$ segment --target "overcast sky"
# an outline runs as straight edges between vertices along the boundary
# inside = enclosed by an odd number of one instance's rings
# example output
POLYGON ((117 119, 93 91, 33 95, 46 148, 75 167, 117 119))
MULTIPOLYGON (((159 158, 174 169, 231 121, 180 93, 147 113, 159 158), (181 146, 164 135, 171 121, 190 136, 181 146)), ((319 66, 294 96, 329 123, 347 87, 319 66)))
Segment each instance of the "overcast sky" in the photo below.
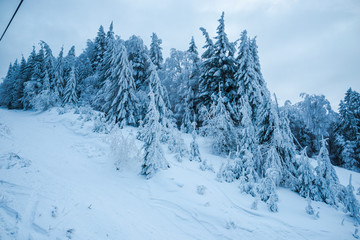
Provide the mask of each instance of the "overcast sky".
MULTIPOLYGON (((185 51, 193 35, 199 50, 204 44, 204 40, 198 27, 205 27, 214 37, 221 12, 225 11, 226 31, 230 40, 235 42, 242 30, 247 29, 249 36, 257 36, 263 74, 270 91, 276 94, 281 104, 288 99, 294 103, 300 100, 299 93, 304 92, 311 94, 324 94, 330 101, 333 108, 337 111, 339 101, 343 98, 346 90, 350 87, 360 92, 360 0, 176 0, 25 0, 4 38, 0 43, 0 79, 5 76, 9 63, 23 55, 27 58, 34 44, 37 48, 40 40, 47 42, 51 47, 56 57, 62 45, 66 52, 75 44, 77 56, 85 47, 87 39, 94 39, 100 25, 104 25, 106 31, 113 20, 115 33, 125 39, 134 34, 142 37, 149 46, 151 32, 156 32, 163 41, 164 56, 168 57, 170 47, 185 51)), ((20 0, 0 0, 0 32, 4 30, 20 0)))

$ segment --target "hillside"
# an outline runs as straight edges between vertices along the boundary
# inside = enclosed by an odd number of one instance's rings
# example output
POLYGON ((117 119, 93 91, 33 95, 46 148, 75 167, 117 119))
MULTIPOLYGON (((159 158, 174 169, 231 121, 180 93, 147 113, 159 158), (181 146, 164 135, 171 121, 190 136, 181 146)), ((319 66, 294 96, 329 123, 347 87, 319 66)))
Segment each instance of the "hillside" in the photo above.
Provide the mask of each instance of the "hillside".
MULTIPOLYGON (((0 239, 157 239, 207 239, 327 239, 353 239, 354 226, 351 218, 340 209, 335 209, 323 203, 313 202, 313 207, 320 217, 316 219, 305 212, 306 200, 286 189, 279 188, 279 213, 270 213, 263 202, 258 202, 258 210, 252 210, 251 205, 254 199, 248 195, 241 194, 238 189, 238 183, 221 183, 216 180, 216 174, 211 171, 200 171, 198 162, 191 162, 186 159, 181 162, 176 161, 173 155, 168 153, 166 157, 171 166, 168 170, 160 171, 152 178, 147 180, 139 174, 141 166, 141 142, 135 140, 136 128, 127 128, 107 134, 93 132, 95 118, 88 114, 74 114, 72 110, 60 115, 56 109, 42 113, 0 109, 0 239), (115 139, 119 139, 118 148, 113 148, 115 139), (113 164, 120 160, 119 171, 113 164)), ((211 164, 216 172, 224 159, 210 154, 209 140, 200 137, 199 141, 201 156, 211 164)), ((347 186, 349 174, 353 173, 353 184, 356 190, 360 185, 360 174, 336 167, 341 183, 347 186)), ((189 146, 191 136, 184 133, 185 144, 189 146)), ((168 149, 163 145, 164 153, 168 149)))

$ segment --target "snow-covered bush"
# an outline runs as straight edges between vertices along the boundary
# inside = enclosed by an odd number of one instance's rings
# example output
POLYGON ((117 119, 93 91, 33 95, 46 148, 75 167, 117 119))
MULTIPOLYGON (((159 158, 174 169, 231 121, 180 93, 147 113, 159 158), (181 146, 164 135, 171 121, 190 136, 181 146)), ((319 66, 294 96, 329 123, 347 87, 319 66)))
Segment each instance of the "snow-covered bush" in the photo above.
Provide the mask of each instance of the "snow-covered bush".
POLYGON ((235 177, 234 176, 233 168, 234 170, 233 163, 230 158, 230 156, 229 156, 226 162, 227 163, 222 163, 220 168, 217 174, 217 180, 221 182, 224 181, 229 183, 234 181, 235 177))
POLYGON ((266 176, 265 178, 261 179, 256 188, 259 196, 262 201, 266 202, 267 205, 269 210, 273 212, 277 212, 278 210, 277 201, 278 203, 278 196, 276 192, 276 188, 275 184, 273 180, 270 176, 266 176))
POLYGON ((122 131, 115 131, 110 137, 111 151, 111 155, 115 162, 115 166, 117 170, 120 170, 125 167, 129 165, 135 165, 133 164, 139 162, 141 158, 139 155, 139 149, 137 148, 135 136, 131 134, 129 134, 125 136, 120 132, 122 131))
POLYGON ((30 104, 35 110, 40 111, 45 111, 54 106, 56 106, 59 100, 55 95, 50 93, 47 91, 42 91, 42 92, 37 95, 36 95, 31 99, 30 104))

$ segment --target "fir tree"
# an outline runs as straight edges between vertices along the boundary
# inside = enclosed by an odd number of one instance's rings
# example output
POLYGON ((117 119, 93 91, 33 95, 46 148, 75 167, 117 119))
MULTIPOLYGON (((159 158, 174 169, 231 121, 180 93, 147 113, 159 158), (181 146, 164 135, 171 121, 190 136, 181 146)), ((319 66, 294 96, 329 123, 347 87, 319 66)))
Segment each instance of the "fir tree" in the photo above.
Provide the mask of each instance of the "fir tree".
POLYGON ((190 67, 188 80, 186 86, 183 87, 185 88, 184 95, 180 97, 183 99, 182 104, 184 110, 182 116, 181 123, 181 129, 186 132, 190 132, 192 128, 191 127, 192 123, 195 119, 193 117, 197 113, 196 106, 196 102, 198 95, 200 71, 200 60, 198 54, 197 48, 195 44, 194 38, 192 37, 188 51, 188 55, 191 64, 190 67))
POLYGON ((340 117, 340 122, 336 131, 337 136, 337 140, 338 154, 341 160, 343 165, 347 168, 355 168, 359 166, 360 160, 360 97, 360 93, 355 91, 350 88, 346 91, 345 98, 340 103, 339 109, 340 117))
POLYGON ((326 145, 326 139, 322 139, 320 151, 317 157, 318 165, 315 169, 316 173, 317 173, 315 181, 316 186, 318 190, 318 195, 314 196, 314 200, 321 201, 331 205, 336 205, 336 188, 339 183, 339 180, 333 167, 330 161, 328 151, 326 145))
POLYGON ((65 86, 64 75, 64 69, 63 50, 63 46, 60 51, 59 55, 56 61, 55 70, 55 78, 54 83, 55 81, 54 91, 57 96, 61 99, 63 98, 64 90, 65 86))
POLYGON ((225 98, 222 93, 219 86, 219 91, 217 99, 213 102, 210 109, 209 118, 204 124, 202 131, 207 133, 207 135, 213 138, 212 151, 216 154, 227 154, 232 151, 236 151, 237 141, 237 130, 234 126, 234 124, 227 109, 225 105, 225 98))
POLYGON ((266 202, 268 209, 273 212, 277 212, 278 210, 277 201, 278 203, 278 196, 276 192, 276 186, 271 176, 267 176, 264 178, 262 178, 256 188, 257 192, 257 193, 262 201, 266 202))
POLYGON ((64 91, 64 95, 63 102, 66 104, 77 104, 78 100, 78 97, 76 91, 76 83, 75 68, 73 67, 67 80, 66 86, 64 91))
POLYGON ((317 193, 315 193, 314 183, 315 177, 313 168, 310 163, 309 159, 306 153, 306 148, 304 148, 301 152, 299 162, 298 175, 298 179, 297 190, 302 197, 307 197, 309 196, 313 198, 313 195, 317 193))
POLYGON ((197 136, 196 129, 196 124, 195 120, 192 124, 193 129, 192 134, 192 142, 190 144, 190 156, 189 160, 192 161, 196 161, 200 162, 202 161, 201 158, 198 144, 196 140, 197 136))
POLYGON ((239 145, 240 149, 239 150, 240 158, 245 158, 248 165, 250 164, 254 169, 258 170, 257 174, 260 174, 260 171, 262 162, 261 160, 262 158, 258 141, 256 133, 256 130, 251 118, 252 113, 250 105, 246 95, 240 99, 240 108, 241 120, 239 128, 239 145))
POLYGON ((347 185, 346 189, 346 193, 344 201, 344 206, 346 210, 347 211, 349 212, 351 217, 352 217, 358 222, 360 219, 360 207, 359 203, 356 198, 353 192, 354 190, 354 188, 351 183, 352 175, 350 174, 348 187, 347 185))
POLYGON ((233 169, 234 169, 233 163, 230 158, 230 153, 225 163, 222 163, 219 170, 217 174, 217 180, 221 182, 222 181, 229 182, 227 183, 233 182, 235 178, 233 169))
POLYGON ((101 66, 103 59, 105 51, 106 45, 106 37, 103 26, 101 25, 99 28, 97 35, 94 42, 94 52, 92 58, 93 59, 90 59, 94 71, 97 70, 98 66, 101 66))
POLYGON ((202 73, 200 77, 199 88, 199 104, 202 104, 209 108, 211 104, 213 95, 217 96, 219 85, 223 90, 223 94, 227 97, 229 102, 232 103, 236 94, 236 83, 234 80, 234 75, 236 71, 236 65, 234 57, 235 50, 234 45, 230 43, 225 32, 224 13, 222 13, 217 30, 216 42, 212 44, 208 37, 207 32, 203 30, 204 35, 205 35, 208 48, 205 55, 202 55, 205 57, 202 65, 202 73))
POLYGON ((122 43, 118 43, 114 48, 113 54, 111 57, 111 66, 109 70, 109 76, 106 80, 105 89, 106 96, 105 100, 106 100, 105 104, 103 108, 107 118, 110 121, 114 121, 115 123, 119 123, 120 127, 125 127, 123 126, 128 125, 137 126, 137 108, 138 102, 135 93, 135 83, 132 74, 132 69, 130 64, 128 61, 126 49, 122 43))
POLYGON ((148 87, 149 83, 146 81, 148 77, 148 70, 149 66, 148 59, 149 59, 148 52, 144 44, 142 39, 140 37, 133 35, 125 42, 126 50, 127 48, 129 62, 131 63, 133 70, 133 77, 135 81, 136 88, 138 92, 140 91, 139 95, 146 95, 146 91, 148 87))
POLYGON ((156 71, 157 70, 161 69, 162 61, 163 63, 162 49, 160 45, 162 44, 162 40, 155 34, 157 33, 152 33, 151 39, 150 50, 150 58, 152 62, 156 67, 156 71))
POLYGON ((150 101, 146 117, 147 121, 140 129, 142 138, 144 142, 144 162, 142 166, 141 174, 145 176, 148 179, 152 177, 159 169, 164 169, 170 167, 164 157, 160 143, 160 134, 163 127, 160 122, 160 115, 156 106, 155 98, 155 94, 150 85, 150 94, 149 92, 150 101))

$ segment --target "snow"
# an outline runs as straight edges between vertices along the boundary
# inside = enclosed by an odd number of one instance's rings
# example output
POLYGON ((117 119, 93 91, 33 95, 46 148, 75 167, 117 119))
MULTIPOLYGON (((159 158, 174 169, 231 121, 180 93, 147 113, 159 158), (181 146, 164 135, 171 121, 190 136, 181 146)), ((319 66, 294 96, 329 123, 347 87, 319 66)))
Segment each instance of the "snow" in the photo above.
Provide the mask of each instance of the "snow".
MULTIPOLYGON (((312 202, 315 213, 319 212, 319 219, 306 213, 307 200, 285 188, 278 188, 279 212, 275 213, 269 212, 265 203, 259 201, 257 210, 252 210, 251 206, 254 200, 250 195, 241 194, 238 188, 238 182, 228 183, 216 181, 216 173, 210 171, 201 171, 199 167, 200 163, 186 160, 180 163, 175 159, 174 154, 167 153, 166 157, 171 166, 168 170, 162 170, 149 180, 140 175, 142 160, 138 157, 133 157, 117 171, 115 165, 117 157, 113 152, 111 142, 113 135, 102 133, 94 133, 92 120, 70 111, 60 115, 55 109, 43 113, 0 109, 0 239, 154 239, 158 240, 165 239, 299 239, 338 240, 353 239, 354 225, 348 214, 344 214, 341 208, 336 209, 323 203, 312 202)), ((226 159, 211 154, 210 143, 206 138, 197 138, 202 158, 214 166, 215 172, 226 159)), ((336 167, 340 182, 344 185, 348 185, 349 175, 353 175, 353 186, 357 189, 360 185, 360 174, 336 167)), ((136 128, 127 128, 120 130, 124 136, 136 136, 136 128)), ((142 143, 134 139, 133 150, 141 151, 142 143)), ((188 148, 191 141, 191 134, 184 134, 185 143, 188 148)))

